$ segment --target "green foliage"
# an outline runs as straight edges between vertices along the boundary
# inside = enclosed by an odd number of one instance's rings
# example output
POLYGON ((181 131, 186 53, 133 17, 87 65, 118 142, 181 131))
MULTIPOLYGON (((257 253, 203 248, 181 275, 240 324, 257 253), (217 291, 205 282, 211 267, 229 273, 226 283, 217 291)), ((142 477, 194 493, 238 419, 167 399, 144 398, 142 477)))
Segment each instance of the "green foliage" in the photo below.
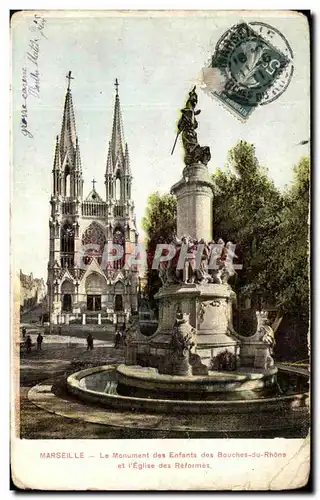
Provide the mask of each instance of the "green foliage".
POLYGON ((298 316, 304 321, 308 322, 309 312, 309 228, 310 164, 308 157, 303 157, 300 161, 294 168, 294 181, 291 187, 283 194, 284 206, 281 215, 281 220, 274 243, 274 251, 270 258, 271 265, 276 266, 277 274, 273 281, 277 302, 281 308, 298 316))
MULTIPOLYGON (((239 296, 250 297, 254 306, 261 302, 277 307, 280 311, 291 314, 307 324, 309 315, 309 275, 308 252, 309 228, 309 190, 310 164, 308 158, 303 157, 294 168, 294 181, 291 187, 282 194, 269 177, 267 170, 260 165, 255 155, 254 145, 241 141, 230 151, 228 168, 224 171, 218 169, 212 177, 214 185, 213 214, 213 233, 215 241, 221 238, 236 244, 236 253, 243 268, 237 271, 232 285, 239 296)), ((153 298, 161 285, 157 272, 150 269, 157 243, 168 242, 176 230, 176 198, 170 195, 161 195, 157 191, 149 196, 145 216, 141 222, 147 237, 148 268, 147 275, 148 280, 147 291, 151 303, 155 308, 156 302, 153 298)))
POLYGON ((236 244, 236 252, 243 266, 242 270, 238 272, 234 285, 238 293, 252 298, 254 303, 259 301, 262 295, 267 300, 269 287, 267 283, 271 270, 266 266, 267 258, 265 254, 266 249, 264 243, 266 239, 271 241, 275 234, 279 223, 279 214, 283 206, 283 202, 281 194, 272 181, 268 178, 267 171, 260 166, 256 157, 254 145, 241 141, 229 152, 229 165, 226 172, 219 170, 212 176, 215 187, 213 217, 214 225, 213 230, 215 239, 221 237, 226 241, 231 241, 236 244))
POLYGON ((157 192, 153 192, 148 198, 146 210, 146 214, 142 220, 142 227, 146 233, 147 239, 146 243, 148 267, 146 275, 147 281, 146 292, 152 308, 156 309, 157 305, 154 296, 158 291, 161 286, 161 281, 158 275, 158 271, 151 269, 154 254, 157 244, 169 242, 176 231, 177 206, 175 197, 167 194, 161 195, 157 192))
POLYGON ((176 230, 176 200, 174 196, 166 194, 160 196, 159 192, 153 192, 148 198, 146 210, 146 214, 142 220, 142 226, 147 236, 147 244, 152 243, 154 244, 166 242, 176 230))
POLYGON ((293 186, 283 194, 279 191, 268 177, 267 171, 260 166, 255 156, 255 147, 241 140, 229 153, 229 168, 225 171, 218 170, 212 177, 215 185, 214 206, 214 235, 216 239, 221 237, 226 241, 230 240, 237 244, 236 251, 244 268, 238 271, 234 285, 237 293, 251 298, 254 305, 261 301, 270 305, 274 305, 282 311, 297 314, 304 319, 308 318, 308 244, 309 182, 309 158, 302 158, 294 170, 295 176, 293 186))

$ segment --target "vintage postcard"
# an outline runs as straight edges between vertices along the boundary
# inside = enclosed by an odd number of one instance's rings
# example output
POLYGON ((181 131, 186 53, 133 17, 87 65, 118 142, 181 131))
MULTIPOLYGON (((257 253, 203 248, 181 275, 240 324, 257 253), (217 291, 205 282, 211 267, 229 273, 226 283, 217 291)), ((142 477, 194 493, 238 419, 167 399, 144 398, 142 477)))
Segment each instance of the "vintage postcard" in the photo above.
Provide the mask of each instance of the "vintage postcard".
POLYGON ((306 486, 310 472, 309 321, 310 103, 310 21, 307 14, 294 11, 31 11, 16 12, 11 19, 12 70, 11 193, 12 361, 11 449, 12 479, 17 488, 36 490, 292 490, 306 486))

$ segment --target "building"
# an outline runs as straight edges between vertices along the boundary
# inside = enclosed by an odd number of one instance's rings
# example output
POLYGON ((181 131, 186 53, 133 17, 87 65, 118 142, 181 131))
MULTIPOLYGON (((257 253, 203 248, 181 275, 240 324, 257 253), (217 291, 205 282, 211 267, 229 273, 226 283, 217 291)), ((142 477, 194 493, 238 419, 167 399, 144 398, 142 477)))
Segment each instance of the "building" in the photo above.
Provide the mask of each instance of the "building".
POLYGON ((34 278, 32 272, 30 275, 26 275, 20 269, 20 307, 21 311, 25 311, 29 309, 34 307, 39 304, 45 299, 46 295, 46 289, 44 280, 41 278, 34 278))
POLYGON ((81 158, 70 85, 71 73, 69 71, 60 137, 57 135, 52 175, 53 183, 51 200, 50 237, 48 272, 48 304, 51 321, 55 324, 77 322, 84 324, 88 322, 101 324, 108 321, 124 322, 132 311, 137 311, 138 275, 137 268, 132 266, 126 270, 126 257, 131 254, 138 239, 134 210, 134 203, 131 197, 132 177, 130 167, 128 146, 124 139, 117 79, 115 86, 116 90, 112 130, 105 170, 105 191, 104 195, 98 193, 95 187, 95 179, 90 193, 84 198, 81 158), (116 254, 120 257, 115 261, 114 250, 116 244, 116 254))

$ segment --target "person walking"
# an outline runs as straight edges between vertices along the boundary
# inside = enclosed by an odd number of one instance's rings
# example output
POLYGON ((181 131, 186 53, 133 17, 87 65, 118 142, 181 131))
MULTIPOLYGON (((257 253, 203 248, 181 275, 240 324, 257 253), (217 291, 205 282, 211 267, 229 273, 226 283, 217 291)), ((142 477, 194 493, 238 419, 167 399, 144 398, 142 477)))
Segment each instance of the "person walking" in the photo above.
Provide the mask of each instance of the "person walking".
POLYGON ((93 348, 93 341, 94 339, 91 333, 89 333, 87 337, 87 350, 92 350, 93 348))
POLYGON ((41 346, 43 341, 43 337, 40 332, 37 337, 37 350, 41 350, 41 346))
POLYGON ((26 348, 26 352, 29 353, 31 352, 32 342, 30 335, 28 335, 25 342, 26 348))
POLYGON ((122 345, 125 346, 126 346, 126 331, 125 328, 122 332, 122 339, 121 339, 122 341, 122 345))
POLYGON ((26 337, 26 329, 24 326, 22 329, 22 335, 24 341, 26 337))
POLYGON ((120 347, 122 339, 121 331, 117 330, 116 332, 115 339, 115 343, 114 348, 116 348, 116 350, 119 346, 120 347))

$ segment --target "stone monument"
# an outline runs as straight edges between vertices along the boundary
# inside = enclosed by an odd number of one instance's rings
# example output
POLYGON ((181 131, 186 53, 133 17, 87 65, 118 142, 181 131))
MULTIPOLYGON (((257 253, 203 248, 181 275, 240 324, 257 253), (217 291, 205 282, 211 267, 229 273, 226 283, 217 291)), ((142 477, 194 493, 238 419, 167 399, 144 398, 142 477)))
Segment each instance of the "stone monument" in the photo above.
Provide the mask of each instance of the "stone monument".
MULTIPOLYGON (((232 303, 235 295, 228 283, 228 279, 233 273, 228 257, 228 246, 220 239, 216 245, 212 238, 212 212, 213 186, 210 179, 207 165, 211 157, 210 147, 199 145, 196 130, 198 126, 197 117, 201 111, 195 109, 198 101, 195 86, 190 93, 185 106, 181 111, 181 117, 178 123, 177 137, 181 135, 184 151, 184 167, 181 179, 173 185, 171 191, 177 198, 177 232, 174 239, 167 243, 175 246, 176 252, 172 260, 162 264, 159 272, 163 285, 156 297, 159 301, 159 324, 156 333, 144 342, 138 342, 138 358, 149 358, 149 365, 158 368, 160 373, 168 373, 168 358, 172 349, 172 337, 176 324, 177 314, 188 315, 191 327, 195 330, 193 354, 197 355, 197 370, 202 364, 202 372, 207 372, 219 354, 226 351, 232 360, 232 366, 236 366, 240 341, 230 333, 229 325, 232 320, 232 303)), ((216 365, 222 366, 217 360, 216 365)))
MULTIPOLYGON (((232 264, 234 255, 232 243, 219 239, 216 244, 212 239, 212 186, 207 168, 210 157, 210 148, 199 146, 197 136, 197 96, 194 87, 181 113, 176 141, 181 134, 185 154, 182 178, 171 188, 177 199, 178 211, 177 232, 168 243, 170 250, 160 262, 159 275, 163 284, 157 296, 159 303, 159 322, 157 331, 150 337, 143 336, 139 330, 138 317, 132 315, 125 331, 125 363, 111 369, 112 375, 107 375, 113 391, 106 395, 105 372, 111 370, 106 366, 94 368, 94 373, 80 372, 68 378, 68 390, 86 400, 130 412, 157 412, 165 414, 165 418, 156 419, 156 427, 163 429, 164 422, 173 414, 178 414, 178 426, 183 428, 188 435, 198 423, 201 435, 206 432, 225 437, 237 432, 237 437, 251 436, 253 427, 259 430, 259 437, 266 437, 266 432, 274 431, 277 427, 291 430, 289 419, 293 422, 306 420, 306 412, 302 409, 306 405, 307 395, 302 385, 298 394, 279 395, 280 386, 277 382, 277 369, 273 361, 274 332, 268 323, 268 314, 264 311, 257 311, 258 325, 256 332, 250 337, 243 337, 234 330, 232 322, 232 304, 236 296, 227 281, 234 272, 232 264), (92 378, 99 382, 96 391, 92 390, 92 378), (85 381, 88 377, 88 391, 85 381)), ((171 432, 172 423, 170 419, 169 427, 171 432)))

